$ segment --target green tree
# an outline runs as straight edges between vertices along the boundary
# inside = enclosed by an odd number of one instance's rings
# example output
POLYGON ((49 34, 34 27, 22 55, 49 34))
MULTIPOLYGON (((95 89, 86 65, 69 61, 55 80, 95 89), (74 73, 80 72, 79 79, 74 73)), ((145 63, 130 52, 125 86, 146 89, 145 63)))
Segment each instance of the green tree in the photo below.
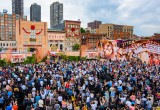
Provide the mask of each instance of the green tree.
POLYGON ((85 28, 81 28, 81 33, 85 33, 87 32, 83 29, 85 28))
POLYGON ((5 59, 1 60, 0 61, 0 67, 6 66, 7 63, 5 59))
POLYGON ((7 62, 6 63, 6 59, 2 59, 1 61, 0 59, 0 67, 7 66, 12 66, 13 68, 14 65, 11 61, 7 62))
POLYGON ((32 64, 36 63, 36 59, 34 55, 30 57, 28 57, 24 60, 24 64, 32 64))
POLYGON ((80 60, 85 61, 86 59, 86 57, 81 57, 80 60))
POLYGON ((68 60, 71 61, 79 61, 80 59, 80 57, 78 56, 68 56, 68 60))
POLYGON ((78 44, 74 44, 72 47, 73 52, 74 51, 78 51, 80 49, 80 45, 78 44))
POLYGON ((0 48, 0 52, 2 52, 2 48, 0 48))

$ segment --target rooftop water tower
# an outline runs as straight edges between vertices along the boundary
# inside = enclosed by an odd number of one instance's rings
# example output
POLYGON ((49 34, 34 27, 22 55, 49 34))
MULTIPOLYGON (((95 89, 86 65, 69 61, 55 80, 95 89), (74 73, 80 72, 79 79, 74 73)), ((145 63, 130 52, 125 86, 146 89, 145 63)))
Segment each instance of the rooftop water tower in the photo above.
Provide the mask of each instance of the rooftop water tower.
POLYGON ((4 9, 3 8, 3 13, 6 14, 8 13, 8 10, 4 9))

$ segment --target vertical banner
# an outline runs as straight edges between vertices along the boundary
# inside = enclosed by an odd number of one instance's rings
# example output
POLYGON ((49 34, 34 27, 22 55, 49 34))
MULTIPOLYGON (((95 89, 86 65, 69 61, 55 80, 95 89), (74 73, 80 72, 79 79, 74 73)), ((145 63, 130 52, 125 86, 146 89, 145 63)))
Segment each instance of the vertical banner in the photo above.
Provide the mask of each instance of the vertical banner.
POLYGON ((105 40, 101 41, 99 45, 100 45, 100 50, 99 48, 100 54, 100 58, 105 58, 115 60, 116 59, 117 51, 117 44, 115 40, 105 40))

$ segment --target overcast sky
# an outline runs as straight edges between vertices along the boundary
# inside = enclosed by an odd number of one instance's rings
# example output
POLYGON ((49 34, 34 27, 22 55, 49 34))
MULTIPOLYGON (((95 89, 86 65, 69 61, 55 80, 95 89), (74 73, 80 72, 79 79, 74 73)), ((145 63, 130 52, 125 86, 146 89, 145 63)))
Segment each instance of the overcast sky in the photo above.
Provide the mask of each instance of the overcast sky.
MULTIPOLYGON (((145 36, 149 36, 154 34, 152 33, 160 33, 160 0, 59 0, 60 3, 63 3, 64 9, 64 19, 71 20, 76 20, 80 19, 82 23, 82 27, 87 27, 87 23, 91 21, 97 20, 101 20, 104 23, 113 23, 118 24, 133 25, 134 27, 134 32, 136 35, 145 36)), ((28 20, 30 17, 30 5, 34 3, 41 5, 42 15, 41 20, 42 18, 42 21, 50 23, 50 4, 51 4, 57 0, 24 0, 24 14, 28 16, 28 20)), ((3 9, 6 9, 10 12, 7 13, 12 13, 12 6, 11 1, 13 0, 0 0, 0 10, 2 13, 3 9)), ((48 26, 50 26, 49 23, 48 26)))

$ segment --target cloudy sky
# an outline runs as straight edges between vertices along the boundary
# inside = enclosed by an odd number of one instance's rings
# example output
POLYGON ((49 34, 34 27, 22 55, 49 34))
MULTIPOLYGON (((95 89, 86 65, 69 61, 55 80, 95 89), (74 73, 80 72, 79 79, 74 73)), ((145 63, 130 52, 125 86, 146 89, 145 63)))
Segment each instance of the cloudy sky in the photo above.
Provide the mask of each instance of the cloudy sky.
MULTIPOLYGON (((133 25, 134 27, 134 32, 136 35, 145 36, 149 36, 154 34, 152 33, 160 33, 160 0, 59 0, 59 2, 63 3, 64 7, 64 19, 71 20, 76 20, 80 19, 82 23, 82 27, 87 27, 87 23, 91 21, 98 20, 100 20, 104 23, 111 23, 120 24, 133 25)), ((24 12, 30 19, 30 6, 32 3, 36 3, 40 5, 41 5, 42 13, 42 21, 50 23, 50 4, 51 4, 57 0, 24 0, 24 12)), ((0 10, 2 13, 3 9, 7 9, 11 14, 12 9, 11 0, 0 0, 0 10)))

